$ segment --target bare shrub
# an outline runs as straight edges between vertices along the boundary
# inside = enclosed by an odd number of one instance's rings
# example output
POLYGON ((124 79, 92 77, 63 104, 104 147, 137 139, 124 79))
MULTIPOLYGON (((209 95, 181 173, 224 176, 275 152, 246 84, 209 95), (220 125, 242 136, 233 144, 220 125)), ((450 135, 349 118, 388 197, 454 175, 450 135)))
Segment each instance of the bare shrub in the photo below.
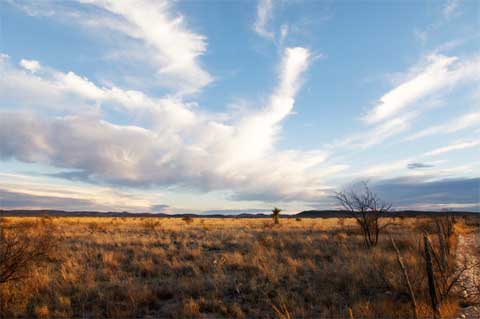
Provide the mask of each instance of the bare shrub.
POLYGON ((381 229, 382 228, 379 224, 380 217, 391 210, 392 205, 380 199, 375 193, 371 191, 366 182, 361 182, 361 190, 353 190, 336 192, 334 197, 337 201, 356 221, 362 229, 365 244, 369 248, 373 247, 377 245, 381 229))
POLYGON ((45 261, 48 257, 54 246, 53 233, 52 235, 53 227, 50 220, 42 219, 40 223, 26 226, 21 225, 6 227, 3 222, 0 222, 0 284, 22 279, 26 277, 30 268, 35 265, 45 261))

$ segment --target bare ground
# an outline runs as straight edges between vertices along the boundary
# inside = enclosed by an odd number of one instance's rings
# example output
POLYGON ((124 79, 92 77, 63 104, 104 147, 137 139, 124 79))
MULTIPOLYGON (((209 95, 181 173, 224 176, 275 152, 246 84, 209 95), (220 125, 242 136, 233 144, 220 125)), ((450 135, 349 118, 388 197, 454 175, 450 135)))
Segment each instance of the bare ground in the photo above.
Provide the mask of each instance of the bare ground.
POLYGON ((463 308, 460 308, 458 318, 480 318, 480 298, 479 294, 480 290, 480 231, 473 232, 459 235, 457 249, 457 259, 458 267, 462 267, 464 262, 467 264, 468 268, 462 275, 460 279, 461 292, 463 308))

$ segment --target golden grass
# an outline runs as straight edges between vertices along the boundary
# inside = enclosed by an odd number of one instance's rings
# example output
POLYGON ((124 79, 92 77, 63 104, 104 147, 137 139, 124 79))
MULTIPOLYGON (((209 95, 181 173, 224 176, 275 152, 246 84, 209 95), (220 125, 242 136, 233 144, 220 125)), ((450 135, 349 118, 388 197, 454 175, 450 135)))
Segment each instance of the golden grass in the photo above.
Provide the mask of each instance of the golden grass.
MULTIPOLYGON (((379 246, 371 250, 365 248, 359 231, 352 219, 281 219, 280 224, 274 227, 269 219, 195 219, 190 224, 179 218, 111 218, 63 217, 50 219, 56 230, 52 233, 58 244, 54 255, 47 262, 29 269, 29 279, 0 285, 0 317, 107 318, 166 317, 165 318, 347 318, 351 312, 355 318, 374 318, 379 317, 402 318, 411 316, 407 292, 397 265, 395 254, 386 237, 381 237, 379 246)), ((424 265, 419 253, 421 230, 430 227, 428 219, 395 219, 398 224, 388 228, 401 251, 416 291, 420 316, 430 316, 425 286, 424 265)), ((11 218, 2 219, 7 231, 19 231, 30 226, 41 232, 39 218, 11 218)), ((452 297, 442 310, 443 314, 453 314, 457 308, 456 299, 452 297)), ((461 224, 461 228, 466 230, 473 226, 461 224)))

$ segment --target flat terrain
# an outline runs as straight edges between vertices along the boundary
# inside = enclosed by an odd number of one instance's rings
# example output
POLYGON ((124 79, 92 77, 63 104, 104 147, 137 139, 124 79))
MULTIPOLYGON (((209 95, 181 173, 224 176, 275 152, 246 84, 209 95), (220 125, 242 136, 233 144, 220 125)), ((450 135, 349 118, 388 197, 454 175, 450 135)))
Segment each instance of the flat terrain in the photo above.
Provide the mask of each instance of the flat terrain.
MULTIPOLYGON (((433 232, 434 224, 430 218, 390 218, 382 220, 382 224, 387 224, 377 247, 370 249, 365 247, 361 231, 352 219, 293 219, 281 218, 280 225, 274 225, 270 219, 203 219, 183 220, 178 218, 62 217, 51 218, 10 217, 1 219, 5 232, 18 234, 34 242, 45 235, 54 242, 55 248, 50 251, 47 259, 28 268, 21 279, 0 284, 1 318, 27 317, 84 318, 132 318, 136 317, 159 318, 375 318, 412 318, 408 291, 402 276, 389 236, 394 238, 400 251, 416 296, 419 317, 431 317, 421 241, 423 231, 433 232)), ((459 291, 448 296, 441 306, 441 314, 448 319, 459 315, 462 298, 459 291)), ((455 226, 457 234, 478 233, 479 219, 458 219, 455 226)), ((455 235, 451 243, 455 249, 459 235, 455 235)), ((434 245, 436 236, 431 236, 434 245)))

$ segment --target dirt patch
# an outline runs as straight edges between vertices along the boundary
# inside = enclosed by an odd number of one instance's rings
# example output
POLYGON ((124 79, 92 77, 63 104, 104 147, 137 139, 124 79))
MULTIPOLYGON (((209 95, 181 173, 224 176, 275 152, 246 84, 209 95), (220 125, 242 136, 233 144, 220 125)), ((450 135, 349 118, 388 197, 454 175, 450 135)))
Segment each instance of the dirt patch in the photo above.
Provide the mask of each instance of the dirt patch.
POLYGON ((464 263, 466 263, 468 268, 462 275, 460 279, 461 295, 462 298, 461 303, 462 307, 457 318, 480 318, 480 298, 479 294, 480 286, 480 232, 476 231, 468 234, 460 234, 458 240, 457 251, 456 251, 458 267, 463 267, 464 263))

